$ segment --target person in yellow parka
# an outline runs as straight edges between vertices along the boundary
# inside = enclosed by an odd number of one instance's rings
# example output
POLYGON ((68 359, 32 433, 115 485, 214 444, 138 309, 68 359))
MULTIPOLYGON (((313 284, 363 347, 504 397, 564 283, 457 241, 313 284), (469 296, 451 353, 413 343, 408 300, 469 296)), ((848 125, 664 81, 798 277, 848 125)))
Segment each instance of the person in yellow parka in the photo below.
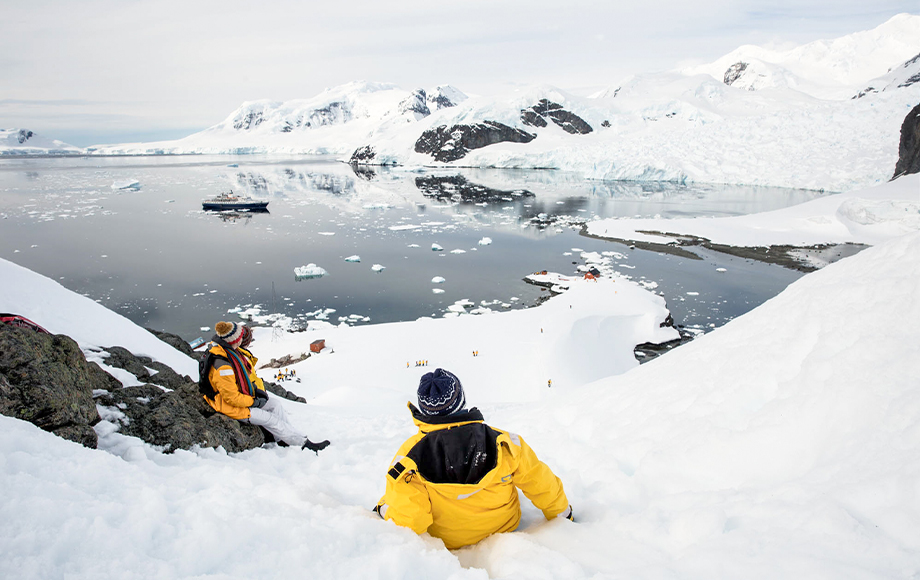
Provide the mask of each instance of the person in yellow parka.
POLYGON ((255 372, 255 366, 258 359, 244 347, 253 341, 251 331, 245 326, 236 323, 220 321, 215 326, 215 334, 212 338, 213 345, 208 351, 215 356, 208 372, 209 381, 216 393, 213 398, 204 396, 206 402, 218 412, 235 419, 265 428, 279 441, 317 452, 328 447, 329 441, 315 443, 291 424, 281 404, 269 396, 262 381, 255 372))
POLYGON ((549 519, 561 516, 574 521, 562 483, 519 435, 487 426, 479 409, 467 409, 463 389, 458 377, 447 371, 439 368, 422 376, 418 390, 418 407, 407 403, 419 432, 405 441, 396 453, 386 477, 386 491, 374 510, 382 518, 411 529, 419 534, 426 533, 441 539, 449 550, 476 543, 494 533, 514 531, 522 518, 517 488, 549 519))

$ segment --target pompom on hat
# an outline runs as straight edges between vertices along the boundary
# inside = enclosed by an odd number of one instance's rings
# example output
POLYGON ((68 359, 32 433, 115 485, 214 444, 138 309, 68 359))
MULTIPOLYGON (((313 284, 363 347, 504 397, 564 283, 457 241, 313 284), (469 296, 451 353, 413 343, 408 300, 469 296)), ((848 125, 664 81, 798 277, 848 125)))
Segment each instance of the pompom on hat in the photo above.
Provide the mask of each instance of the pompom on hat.
POLYGON ((243 325, 231 322, 220 321, 215 326, 215 331, 218 337, 219 338, 231 346, 235 347, 243 340, 243 325))
POLYGON ((419 409, 423 414, 431 416, 446 416, 461 410, 465 407, 465 395, 460 380, 453 374, 438 367, 436 370, 421 377, 418 389, 418 397, 419 409))

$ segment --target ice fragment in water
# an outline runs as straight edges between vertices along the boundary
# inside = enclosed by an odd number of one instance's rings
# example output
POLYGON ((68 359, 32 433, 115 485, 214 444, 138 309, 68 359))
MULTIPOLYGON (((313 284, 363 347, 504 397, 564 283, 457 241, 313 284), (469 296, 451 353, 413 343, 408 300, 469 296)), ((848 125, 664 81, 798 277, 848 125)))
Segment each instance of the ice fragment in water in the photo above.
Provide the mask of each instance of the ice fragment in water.
POLYGON ((492 243, 492 239, 488 237, 484 237, 477 243, 482 246, 489 245, 492 243))
POLYGON ((436 277, 432 278, 431 282, 434 283, 438 284, 443 283, 446 281, 444 277, 438 276, 434 276, 436 277))
POLYGON ((433 243, 431 247, 432 251, 443 251, 443 247, 436 243, 433 243))
POLYGON ((326 270, 313 263, 303 266, 294 268, 295 280, 302 280, 318 278, 329 274, 326 270))
POLYGON ((371 269, 375 272, 380 272, 385 269, 385 266, 383 266, 379 264, 374 264, 371 269))
POLYGON ((346 257, 345 260, 347 262, 352 262, 356 263, 361 261, 360 256, 356 255, 351 255, 353 256, 346 257))

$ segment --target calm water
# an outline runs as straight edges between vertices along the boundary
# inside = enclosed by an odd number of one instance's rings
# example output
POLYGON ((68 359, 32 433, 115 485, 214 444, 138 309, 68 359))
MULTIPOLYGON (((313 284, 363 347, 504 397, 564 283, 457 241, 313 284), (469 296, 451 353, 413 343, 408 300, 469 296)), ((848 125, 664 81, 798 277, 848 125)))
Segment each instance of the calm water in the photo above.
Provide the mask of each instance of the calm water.
POLYGON ((816 193, 772 188, 658 185, 588 182, 559 172, 483 170, 436 172, 380 170, 355 173, 349 166, 326 159, 247 157, 192 157, 0 159, 0 257, 46 275, 145 326, 176 332, 188 340, 210 334, 200 329, 230 316, 228 309, 254 307, 291 316, 302 323, 318 317, 334 322, 377 323, 443 315, 451 305, 463 298, 495 310, 533 306, 546 291, 523 282, 522 277, 538 269, 574 273, 582 251, 613 252, 614 269, 646 283, 664 295, 678 324, 705 329, 720 325, 774 296, 801 274, 780 268, 700 250, 701 260, 689 260, 582 237, 570 222, 595 217, 738 215, 781 208, 813 199, 816 193), (228 189, 270 200, 269 213, 234 216, 202 212, 200 200, 228 189), (295 281, 294 268, 311 263, 322 266, 330 275, 314 280, 295 281), (114 190, 112 185, 137 180, 138 190, 114 190), (360 255, 360 263, 344 262, 351 255, 360 255), (386 268, 374 273, 374 263, 386 268), (439 275, 445 283, 431 283, 439 275))

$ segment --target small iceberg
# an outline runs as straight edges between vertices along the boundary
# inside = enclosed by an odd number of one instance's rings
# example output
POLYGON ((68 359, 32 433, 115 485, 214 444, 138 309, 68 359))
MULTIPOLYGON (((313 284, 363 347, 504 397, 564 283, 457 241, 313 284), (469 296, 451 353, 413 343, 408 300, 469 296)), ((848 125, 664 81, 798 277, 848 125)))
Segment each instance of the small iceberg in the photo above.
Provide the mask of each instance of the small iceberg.
POLYGON ((484 237, 477 243, 481 246, 484 246, 489 245, 492 243, 492 239, 488 237, 484 237))
POLYGON ((295 280, 298 281, 319 278, 328 275, 327 271, 313 263, 303 266, 294 268, 295 280))
POLYGON ((433 294, 441 294, 445 293, 445 290, 440 288, 433 288, 432 291, 433 294))
POLYGON ((443 251, 443 247, 436 243, 433 243, 431 247, 432 251, 434 251, 438 252, 443 251))
POLYGON ((138 180, 128 179, 124 180, 119 180, 114 182, 111 186, 111 190, 127 190, 136 191, 140 189, 140 185, 138 180))
POLYGON ((236 163, 232 163, 225 165, 230 168, 236 168, 240 166, 236 163))
POLYGON ((440 284, 445 282, 446 281, 444 277, 438 276, 436 276, 432 278, 431 282, 436 284, 440 284))
POLYGON ((466 251, 461 249, 455 249, 450 252, 452 254, 462 254, 466 253, 466 251))
POLYGON ((374 264, 371 269, 375 272, 380 272, 385 269, 385 266, 383 266, 379 264, 374 264))
POLYGON ((345 258, 345 262, 349 262, 354 263, 360 262, 361 260, 360 256, 356 255, 355 255, 350 256, 345 258))

